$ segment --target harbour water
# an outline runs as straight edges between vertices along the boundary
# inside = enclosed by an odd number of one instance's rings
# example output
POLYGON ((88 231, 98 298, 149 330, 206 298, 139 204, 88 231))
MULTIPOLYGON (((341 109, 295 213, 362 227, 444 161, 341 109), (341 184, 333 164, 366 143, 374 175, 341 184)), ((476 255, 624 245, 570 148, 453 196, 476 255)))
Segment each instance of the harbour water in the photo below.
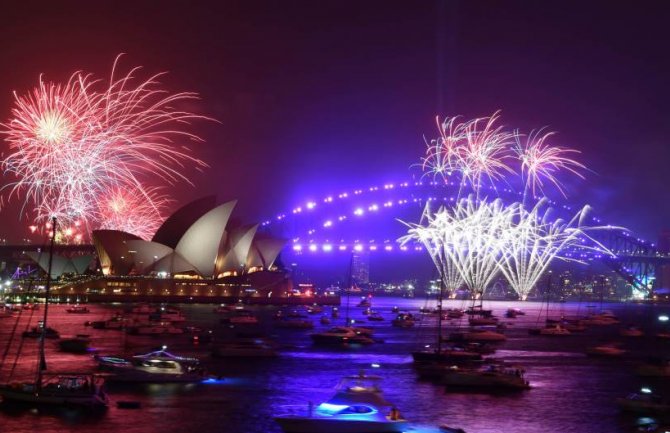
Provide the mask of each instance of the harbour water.
MULTIPOLYGON (((512 432, 516 433, 561 432, 608 433, 641 431, 640 418, 621 414, 615 400, 648 385, 661 394, 670 395, 670 380, 645 380, 635 375, 635 365, 649 356, 670 356, 670 341, 656 338, 652 335, 667 326, 657 320, 659 315, 670 314, 670 305, 608 304, 603 307, 612 310, 623 324, 593 327, 584 332, 566 337, 545 337, 528 335, 527 328, 544 323, 546 314, 541 303, 525 302, 485 302, 507 326, 504 332, 508 338, 493 356, 524 367, 532 389, 510 394, 489 394, 448 390, 443 386, 418 380, 409 353, 435 342, 435 318, 427 315, 414 328, 397 328, 390 325, 392 306, 416 312, 427 303, 421 299, 374 298, 372 308, 384 315, 384 322, 368 322, 360 307, 350 307, 350 316, 361 324, 375 328, 375 338, 383 341, 371 345, 336 348, 313 345, 308 334, 344 322, 344 306, 339 317, 330 325, 319 324, 321 314, 309 316, 315 323, 314 331, 275 328, 273 316, 279 307, 250 307, 261 318, 258 327, 222 325, 212 305, 181 305, 190 325, 213 331, 215 340, 241 332, 263 332, 280 344, 281 356, 269 359, 212 359, 207 344, 193 344, 192 334, 165 337, 125 336, 119 331, 93 329, 84 325, 86 321, 107 319, 124 305, 89 305, 90 314, 68 314, 61 305, 50 306, 49 324, 64 336, 84 333, 91 335, 93 348, 101 353, 142 352, 165 345, 177 354, 201 357, 209 374, 222 379, 199 384, 119 386, 107 385, 112 402, 105 412, 95 413, 73 409, 49 410, 0 405, 0 430, 14 433, 33 432, 49 433, 62 431, 143 433, 156 432, 229 432, 234 433, 281 432, 272 417, 286 412, 307 411, 309 402, 316 404, 329 398, 341 377, 366 371, 383 377, 384 396, 397 406, 416 432, 439 432, 438 425, 458 426, 468 433, 512 432), (628 353, 620 360, 586 357, 586 347, 613 341, 620 341, 628 353), (619 328, 632 322, 646 331, 645 337, 627 338, 619 336, 619 328), (503 318, 507 308, 521 308, 526 314, 513 319, 503 318), (140 409, 122 409, 115 406, 117 401, 138 401, 140 409)), ((3 382, 13 368, 12 381, 30 377, 35 372, 37 340, 25 339, 18 362, 14 366, 15 348, 4 356, 3 382)), ((47 342, 47 358, 50 371, 94 370, 95 364, 91 354, 77 355, 59 352, 55 340, 47 342)), ((549 316, 587 314, 588 306, 582 302, 550 305, 549 316)), ((0 319, 0 347, 4 351, 16 322, 15 318, 0 319)), ((32 315, 24 311, 15 333, 36 325, 41 315, 39 309, 32 315)), ((462 301, 449 301, 445 307, 465 307, 462 301)), ((457 321, 444 328, 447 333, 456 329, 457 321)), ((330 308, 325 308, 323 314, 330 315, 330 308)), ((601 305, 591 308, 599 312, 601 305)))

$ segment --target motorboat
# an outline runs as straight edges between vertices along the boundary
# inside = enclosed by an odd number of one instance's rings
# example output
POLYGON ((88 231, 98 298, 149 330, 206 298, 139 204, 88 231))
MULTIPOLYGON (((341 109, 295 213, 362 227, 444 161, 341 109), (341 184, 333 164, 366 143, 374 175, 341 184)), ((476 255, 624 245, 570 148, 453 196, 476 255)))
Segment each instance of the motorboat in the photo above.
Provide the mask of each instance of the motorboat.
POLYGON ((125 317, 120 315, 117 315, 107 320, 101 321, 94 321, 90 322, 90 326, 95 329, 108 329, 119 330, 132 327, 136 323, 134 319, 125 317))
POLYGON ((74 337, 61 339, 58 343, 60 350, 64 352, 73 353, 79 354, 88 353, 91 340, 90 335, 79 334, 74 337))
POLYGON ((221 314, 227 314, 231 312, 232 310, 232 308, 223 304, 222 304, 219 306, 214 308, 213 311, 214 313, 221 314))
POLYGON ((661 358, 651 358, 646 362, 641 364, 636 368, 636 372, 639 376, 652 377, 670 377, 670 360, 661 358))
POLYGON ((236 309, 226 317, 221 319, 221 323, 236 325, 258 324, 258 320, 255 316, 252 311, 244 309, 236 309))
POLYGON ((396 318, 391 321, 391 324, 396 327, 403 327, 401 328, 413 327, 415 324, 415 320, 414 316, 410 313, 399 313, 396 318))
POLYGON ((480 305, 476 305, 469 307, 465 312, 465 314, 472 316, 491 317, 492 315, 492 310, 485 309, 480 305))
POLYGON ((355 306, 359 307, 363 307, 368 308, 366 307, 371 307, 371 303, 370 300, 366 297, 362 297, 360 302, 355 306))
POLYGON ((464 332, 459 332, 450 334, 450 341, 461 341, 484 342, 504 342, 507 338, 504 334, 495 331, 483 329, 474 329, 464 332))
POLYGON ((212 356, 216 358, 261 358, 276 357, 280 355, 275 349, 274 345, 262 338, 241 338, 236 340, 214 345, 212 349, 212 356))
POLYGON ((524 311, 518 308, 510 308, 506 311, 505 316, 508 318, 515 318, 518 316, 527 314, 524 311))
POLYGON ((320 323, 324 325, 328 325, 331 324, 332 320, 328 316, 324 315, 323 315, 320 320, 320 323))
POLYGON ((161 323, 149 324, 144 324, 138 325, 128 328, 128 333, 136 335, 163 335, 168 334, 175 335, 184 333, 184 329, 173 326, 170 322, 165 322, 161 323))
POLYGON ((443 310, 443 318, 448 319, 458 319, 464 316, 465 312, 461 309, 451 308, 452 309, 443 310))
POLYGON ((467 320, 471 326, 486 326, 497 325, 498 323, 498 318, 491 316, 485 316, 487 317, 481 316, 483 317, 471 317, 467 320))
POLYGON ((651 389, 645 387, 638 392, 630 393, 627 397, 617 399, 617 403, 621 410, 624 411, 633 412, 641 414, 666 414, 670 412, 670 402, 664 399, 659 395, 653 393, 651 389))
POLYGON ((484 388, 494 390, 521 390, 530 388, 529 382, 525 379, 523 369, 518 367, 495 364, 489 364, 476 370, 464 369, 457 367, 451 369, 442 376, 442 383, 448 387, 484 388))
POLYGON ((380 313, 376 312, 372 312, 372 313, 368 315, 367 320, 370 321, 384 321, 384 318, 380 313))
POLYGON ((339 384, 335 395, 327 401, 313 408, 311 404, 307 405, 305 413, 280 415, 274 419, 286 433, 394 433, 406 431, 408 427, 408 423, 394 406, 385 400, 379 385, 381 378, 362 374, 346 377, 339 384))
POLYGON ((297 318, 292 318, 288 317, 284 319, 278 320, 274 325, 279 328, 294 329, 311 329, 315 326, 312 320, 297 318))
POLYGON ((81 406, 93 408, 98 407, 103 408, 108 405, 109 400, 103 386, 103 379, 93 375, 61 373, 57 375, 44 375, 41 379, 39 385, 34 383, 12 383, 5 385, 0 385, 0 396, 4 402, 24 403, 51 406, 81 406))
MULTIPOLYGON (((34 327, 29 330, 23 332, 22 336, 25 338, 39 338, 43 335, 43 330, 41 326, 37 326, 39 327, 34 327)), ((47 327, 44 331, 44 337, 50 339, 56 339, 60 338, 60 333, 51 327, 47 327)))
POLYGON ((420 351, 412 352, 412 356, 415 363, 428 363, 435 362, 449 365, 482 361, 482 354, 474 351, 468 350, 458 346, 453 345, 442 347, 438 350, 427 347, 426 350, 420 351))
POLYGON ((159 321, 167 321, 177 323, 185 322, 186 318, 183 313, 179 309, 172 307, 161 307, 156 313, 150 314, 150 320, 159 321))
POLYGON ((352 327, 334 327, 324 332, 311 334, 310 336, 315 344, 372 344, 374 341, 369 334, 365 333, 358 328, 352 327))
POLYGON ((572 335, 570 331, 560 325, 554 325, 543 328, 539 330, 539 335, 548 336, 567 336, 572 335))
POLYGON ((130 357, 114 356, 100 356, 96 357, 99 369, 111 373, 107 380, 118 382, 154 383, 189 383, 201 381, 204 377, 203 372, 198 359, 179 356, 169 353, 164 346, 162 349, 145 354, 130 357))
POLYGON ((644 336, 644 332, 639 328, 635 326, 631 325, 620 330, 620 335, 624 337, 640 337, 644 336))
POLYGON ((620 323, 617 317, 610 311, 605 310, 598 314, 594 314, 590 315, 581 320, 584 325, 589 325, 600 326, 616 324, 620 323))
POLYGON ((134 314, 150 314, 158 312, 158 308, 150 305, 148 304, 139 304, 131 309, 131 313, 134 314))
POLYGON ((86 314, 90 312, 90 311, 86 306, 78 305, 78 304, 70 307, 66 309, 67 314, 68 313, 75 314, 86 314))
POLYGON ((307 312, 310 314, 319 314, 323 312, 323 307, 316 304, 313 305, 307 308, 307 312))
POLYGON ((591 347, 586 350, 586 355, 594 357, 619 357, 623 356, 626 352, 626 350, 621 348, 618 344, 604 344, 597 346, 591 347))

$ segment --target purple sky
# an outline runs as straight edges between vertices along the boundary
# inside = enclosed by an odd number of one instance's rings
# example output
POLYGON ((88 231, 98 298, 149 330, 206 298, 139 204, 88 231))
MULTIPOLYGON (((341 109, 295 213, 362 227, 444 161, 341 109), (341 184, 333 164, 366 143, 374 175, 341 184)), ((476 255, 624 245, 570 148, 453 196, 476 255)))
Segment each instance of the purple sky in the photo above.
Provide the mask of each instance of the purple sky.
MULTIPOLYGON (((36 84, 40 73, 50 80, 64 80, 79 68, 105 78, 117 53, 126 52, 122 66, 144 65, 147 73, 169 71, 164 84, 173 91, 197 91, 203 99, 194 109, 218 119, 222 124, 202 123, 194 128, 207 142, 193 147, 195 153, 215 168, 190 175, 195 185, 175 188, 176 206, 206 193, 217 193, 221 199, 238 198, 242 217, 250 219, 265 218, 292 207, 295 202, 348 188, 405 179, 424 150, 423 135, 434 136, 434 115, 483 116, 501 108, 503 123, 526 130, 546 126, 559 132, 554 143, 579 149, 594 173, 569 191, 573 203, 590 203, 608 223, 624 225, 652 241, 670 222, 670 152, 666 138, 669 134, 670 64, 668 53, 670 10, 667 2, 489 1, 466 2, 412 1, 310 1, 122 2, 16 2, 0 12, 0 119, 8 119, 13 90, 22 94, 36 84)), ((9 206, 0 215, 5 227, 18 226, 17 206, 9 206)))

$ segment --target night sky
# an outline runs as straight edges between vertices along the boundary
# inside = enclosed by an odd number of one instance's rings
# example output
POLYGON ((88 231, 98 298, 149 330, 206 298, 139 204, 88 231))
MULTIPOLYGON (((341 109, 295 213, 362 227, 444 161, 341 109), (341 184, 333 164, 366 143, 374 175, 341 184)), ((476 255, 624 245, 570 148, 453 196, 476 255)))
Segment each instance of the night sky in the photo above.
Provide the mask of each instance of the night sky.
MULTIPOLYGON (((558 1, 310 1, 122 2, 5 2, 0 13, 0 119, 9 119, 13 90, 22 93, 34 87, 41 73, 48 80, 65 80, 78 69, 106 79, 117 53, 126 53, 120 65, 128 68, 142 64, 146 74, 169 71, 163 82, 171 91, 196 91, 203 99, 190 108, 221 122, 200 122, 193 128, 206 142, 192 146, 194 153, 212 167, 204 172, 187 171, 195 186, 180 185, 174 189, 175 207, 204 194, 217 193, 220 199, 238 198, 240 215, 248 220, 268 218, 300 201, 349 188, 402 180, 418 173, 409 169, 424 152, 423 136, 435 136, 434 115, 484 116, 501 108, 503 123, 526 131, 545 126, 560 133, 553 143, 578 149, 593 172, 569 189, 570 200, 576 204, 591 203, 606 222, 626 226, 653 242, 661 229, 670 227, 669 84, 670 5, 666 2, 558 1)), ((19 223, 17 200, 0 213, 4 232, 20 238, 28 223, 19 223)))

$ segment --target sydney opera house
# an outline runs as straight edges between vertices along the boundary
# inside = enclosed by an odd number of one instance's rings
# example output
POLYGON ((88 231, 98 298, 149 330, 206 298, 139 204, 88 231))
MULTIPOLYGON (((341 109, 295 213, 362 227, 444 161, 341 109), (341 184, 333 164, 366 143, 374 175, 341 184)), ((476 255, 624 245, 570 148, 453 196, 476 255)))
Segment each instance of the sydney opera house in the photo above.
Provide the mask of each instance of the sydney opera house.
MULTIPOLYGON (((294 293, 290 276, 275 263, 286 241, 257 232, 258 224, 242 224, 231 217, 237 201, 216 205, 215 197, 205 197, 182 207, 166 220, 149 242, 129 233, 113 230, 98 230, 93 232, 92 237, 100 268, 99 275, 68 284, 56 289, 55 294, 61 296, 84 296, 90 300, 153 300, 159 298, 171 301, 183 300, 216 302, 244 298, 248 298, 260 303, 289 297, 294 293)), ((81 268, 84 258, 68 259, 56 257, 54 263, 64 270, 81 268)))

